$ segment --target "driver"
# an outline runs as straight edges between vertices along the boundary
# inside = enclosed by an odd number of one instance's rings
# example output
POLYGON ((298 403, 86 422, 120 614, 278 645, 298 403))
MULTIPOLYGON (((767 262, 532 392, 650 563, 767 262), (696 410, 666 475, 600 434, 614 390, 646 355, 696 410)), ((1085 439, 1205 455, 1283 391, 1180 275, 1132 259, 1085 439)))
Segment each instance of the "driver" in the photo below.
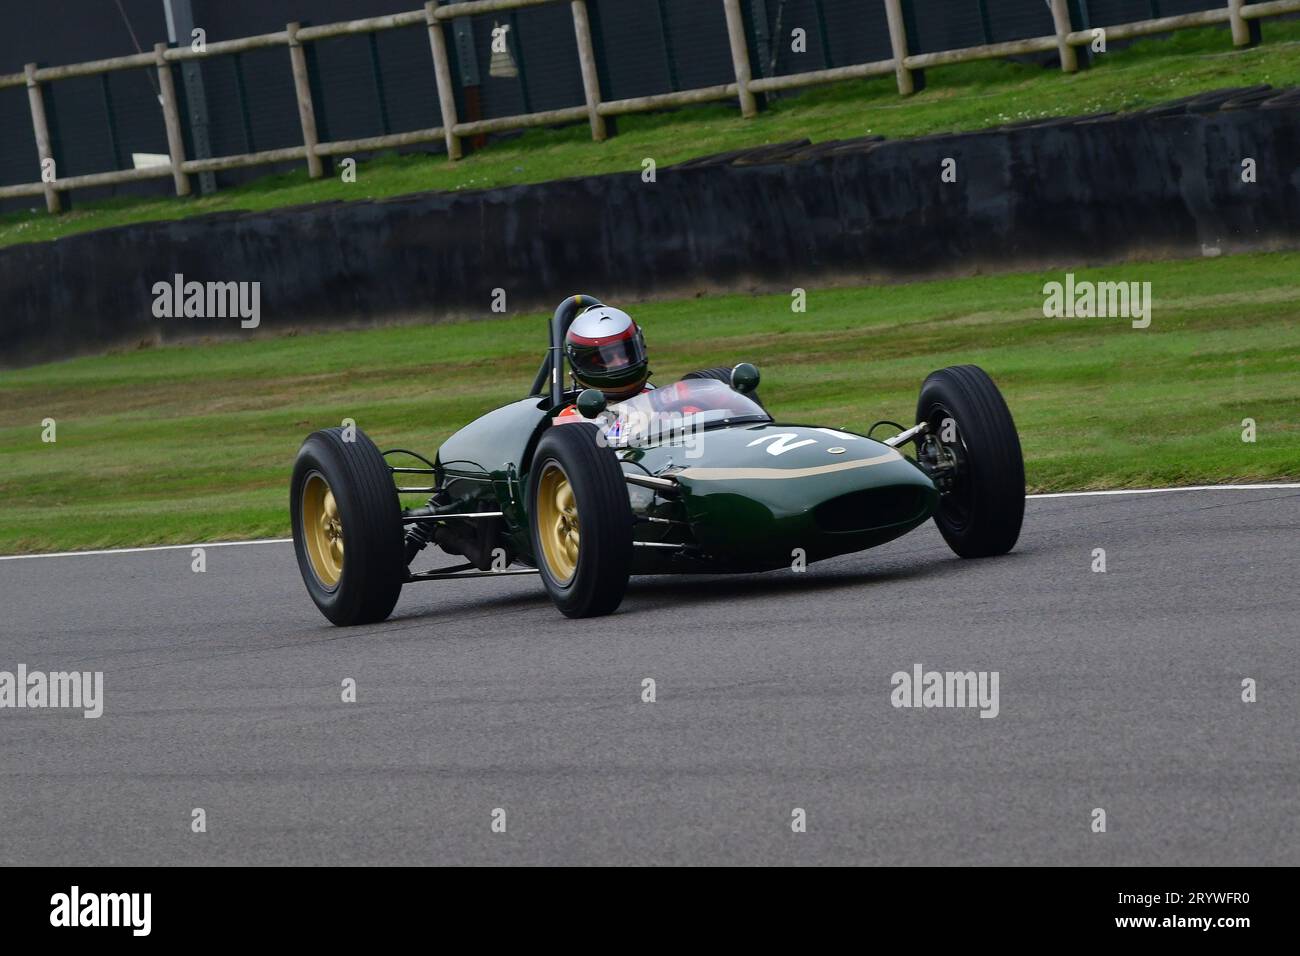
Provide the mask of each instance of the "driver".
MULTIPOLYGON (((588 309, 575 318, 566 335, 564 348, 575 378, 581 387, 599 389, 611 404, 624 401, 650 388, 648 357, 642 330, 625 311, 602 305, 588 309)), ((558 421, 569 421, 580 417, 575 407, 570 406, 560 414, 558 421)))
POLYGON ((566 335, 565 351, 578 383, 583 387, 600 389, 610 403, 621 401, 640 393, 645 387, 649 375, 648 356, 642 331, 628 314, 618 309, 602 305, 584 311, 572 323, 566 335))

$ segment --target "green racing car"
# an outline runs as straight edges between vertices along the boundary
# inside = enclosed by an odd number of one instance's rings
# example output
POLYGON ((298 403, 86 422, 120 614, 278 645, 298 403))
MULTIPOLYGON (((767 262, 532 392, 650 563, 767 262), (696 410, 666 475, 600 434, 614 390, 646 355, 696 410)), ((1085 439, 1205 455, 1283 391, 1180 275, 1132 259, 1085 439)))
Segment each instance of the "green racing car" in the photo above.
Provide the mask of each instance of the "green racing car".
POLYGON ((537 573, 556 607, 568 617, 603 616, 619 608, 632 575, 760 572, 796 566, 881 545, 932 519, 955 554, 970 558, 1004 554, 1016 544, 1023 517, 1025 485, 1021 447, 1010 411, 990 377, 974 365, 951 367, 930 374, 921 386, 914 425, 879 422, 865 433, 775 421, 758 398, 759 372, 752 364, 701 370, 659 389, 635 380, 631 391, 614 387, 612 371, 637 359, 640 334, 617 324, 620 313, 583 294, 564 299, 551 320, 549 346, 529 394, 471 422, 445 440, 432 460, 406 449, 381 450, 358 428, 316 430, 302 444, 292 473, 290 507, 296 556, 307 591, 326 618, 338 625, 373 623, 389 617, 405 583, 537 573), (416 571, 417 557, 430 545, 463 560, 453 565, 416 571), (583 377, 573 367, 586 357, 597 363, 583 377), (573 323, 582 315, 592 334, 578 337, 573 323), (883 425, 898 431, 882 441, 871 436, 883 425))

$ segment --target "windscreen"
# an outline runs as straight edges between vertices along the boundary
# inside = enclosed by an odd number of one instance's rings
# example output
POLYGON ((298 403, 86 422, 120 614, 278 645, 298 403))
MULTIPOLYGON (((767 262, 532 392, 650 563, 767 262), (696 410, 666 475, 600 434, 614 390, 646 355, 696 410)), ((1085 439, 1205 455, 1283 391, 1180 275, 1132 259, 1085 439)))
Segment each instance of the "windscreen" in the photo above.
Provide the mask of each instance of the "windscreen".
POLYGON ((681 381, 665 387, 646 391, 629 400, 609 406, 615 417, 608 427, 607 440, 613 446, 636 446, 671 440, 709 427, 741 422, 771 421, 770 417, 758 403, 722 382, 707 379, 681 381))

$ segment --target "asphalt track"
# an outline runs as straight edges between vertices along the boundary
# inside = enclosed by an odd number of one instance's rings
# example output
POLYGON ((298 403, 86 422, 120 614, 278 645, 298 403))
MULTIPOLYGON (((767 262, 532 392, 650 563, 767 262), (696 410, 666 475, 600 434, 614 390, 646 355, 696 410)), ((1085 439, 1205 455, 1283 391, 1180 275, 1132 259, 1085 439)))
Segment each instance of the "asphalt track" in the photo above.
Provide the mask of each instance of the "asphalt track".
POLYGON ((461 863, 1300 864, 1300 489, 1031 500, 1018 550, 1003 559, 959 561, 930 526, 878 550, 762 577, 638 579, 617 616, 578 623, 560 617, 532 577, 410 586, 386 625, 333 629, 307 600, 289 544, 209 548, 206 573, 193 573, 188 549, 0 562, 0 669, 103 670, 105 713, 0 709, 0 864, 457 864, 461 863), (982 720, 975 709, 895 709, 890 677, 919 663, 928 669, 999 671, 999 716, 982 720), (1258 681, 1258 702, 1241 702, 1242 678, 1258 681), (791 832, 792 808, 807 810, 807 833, 791 832), (190 832, 194 807, 206 810, 207 833, 190 832), (1106 549, 1107 573, 1091 572, 1093 548, 1106 549), (357 703, 341 702, 343 679, 357 680, 357 703), (1095 807, 1107 811, 1107 833, 1090 831, 1095 807), (657 681, 657 702, 640 702, 645 677, 657 681), (506 833, 491 832, 493 808, 506 809, 506 833))

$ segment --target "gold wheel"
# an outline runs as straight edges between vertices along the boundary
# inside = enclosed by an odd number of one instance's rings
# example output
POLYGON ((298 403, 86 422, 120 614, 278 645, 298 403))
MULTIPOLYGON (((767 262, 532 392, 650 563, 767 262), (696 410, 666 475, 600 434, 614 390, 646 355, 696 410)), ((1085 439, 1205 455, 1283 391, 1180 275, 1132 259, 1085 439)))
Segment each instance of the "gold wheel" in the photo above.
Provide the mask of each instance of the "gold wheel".
POLYGON ((301 506, 302 530, 307 552, 313 572, 322 586, 330 590, 337 586, 343 570, 344 550, 343 528, 336 500, 327 482, 319 472, 311 472, 303 488, 301 506))
POLYGON ((539 481, 536 507, 538 536, 542 544, 543 556, 552 575, 559 584, 567 584, 575 575, 580 545, 580 531, 576 503, 571 484, 563 468, 554 460, 545 464, 539 481))

